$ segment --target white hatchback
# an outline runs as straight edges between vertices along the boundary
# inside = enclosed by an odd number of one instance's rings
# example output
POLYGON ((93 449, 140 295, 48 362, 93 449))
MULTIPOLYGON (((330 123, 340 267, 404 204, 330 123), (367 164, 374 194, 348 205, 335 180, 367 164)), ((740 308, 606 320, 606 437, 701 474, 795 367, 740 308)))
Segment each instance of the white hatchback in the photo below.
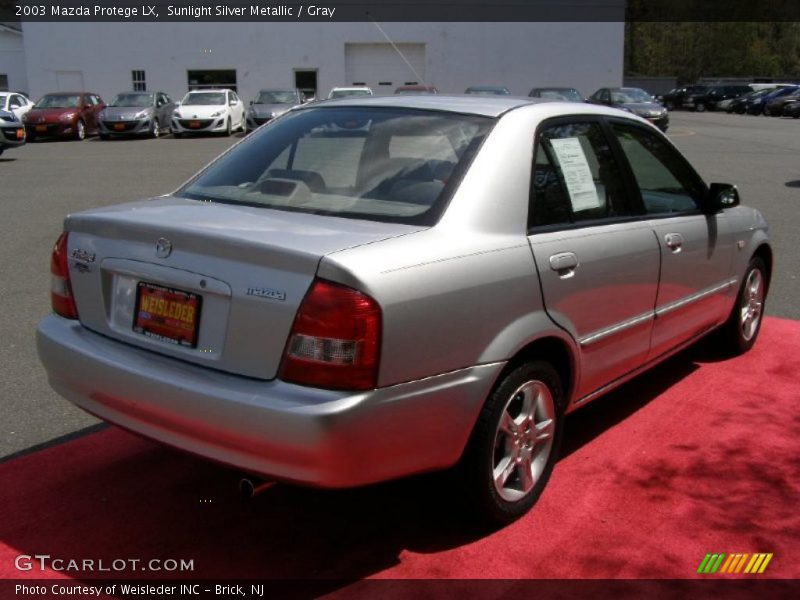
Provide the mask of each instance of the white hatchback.
POLYGON ((215 90, 192 91, 188 92, 174 111, 172 119, 172 130, 175 137, 179 137, 187 133, 224 133, 228 135, 237 130, 244 130, 245 124, 245 113, 244 104, 235 92, 229 89, 213 89, 215 90))
POLYGON ((15 115, 16 119, 21 122, 23 117, 33 107, 33 103, 24 94, 12 92, 0 92, 0 110, 9 112, 15 115))

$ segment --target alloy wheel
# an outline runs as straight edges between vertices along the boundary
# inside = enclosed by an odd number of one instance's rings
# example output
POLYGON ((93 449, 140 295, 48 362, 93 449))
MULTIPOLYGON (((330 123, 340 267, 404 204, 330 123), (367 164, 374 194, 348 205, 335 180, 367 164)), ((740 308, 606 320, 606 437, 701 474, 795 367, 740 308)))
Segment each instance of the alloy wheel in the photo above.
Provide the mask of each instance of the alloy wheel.
POLYGON ((503 410, 496 431, 492 467, 492 475, 496 491, 501 498, 509 502, 518 501, 531 491, 541 476, 548 462, 553 445, 557 415, 555 402, 552 393, 546 384, 536 379, 522 384, 508 399, 503 410))

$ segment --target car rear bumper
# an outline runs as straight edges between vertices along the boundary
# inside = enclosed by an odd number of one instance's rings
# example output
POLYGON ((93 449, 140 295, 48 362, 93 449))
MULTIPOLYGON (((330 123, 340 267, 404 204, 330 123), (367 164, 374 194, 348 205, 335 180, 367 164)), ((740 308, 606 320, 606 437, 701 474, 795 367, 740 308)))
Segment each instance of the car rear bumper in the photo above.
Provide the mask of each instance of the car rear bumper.
POLYGON ((100 418, 163 443, 263 476, 321 487, 339 488, 362 485, 453 465, 461 455, 478 413, 504 363, 492 363, 366 392, 343 392, 302 387, 277 380, 261 381, 211 370, 130 346, 89 331, 78 322, 51 315, 39 322, 36 346, 52 387, 71 402, 100 418))

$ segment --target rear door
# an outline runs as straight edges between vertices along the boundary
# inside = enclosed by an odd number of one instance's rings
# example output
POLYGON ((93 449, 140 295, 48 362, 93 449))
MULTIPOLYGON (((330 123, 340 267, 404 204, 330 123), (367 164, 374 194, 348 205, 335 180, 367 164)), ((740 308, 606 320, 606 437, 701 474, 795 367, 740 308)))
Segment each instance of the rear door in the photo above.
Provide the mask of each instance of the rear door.
POLYGON ((577 341, 580 349, 581 369, 578 397, 583 397, 643 364, 648 355, 659 274, 659 246, 650 226, 629 190, 625 187, 623 174, 603 123, 599 118, 578 116, 544 122, 538 131, 532 180, 529 240, 539 273, 546 309, 551 318, 577 341))
POLYGON ((708 215, 701 210, 706 192, 705 184, 688 163, 660 134, 643 125, 616 119, 611 121, 611 127, 627 159, 651 226, 657 237, 661 254, 661 272, 650 355, 653 359, 673 347, 694 337, 726 318, 727 296, 736 289, 731 275, 733 252, 733 243, 730 224, 724 212, 708 215))

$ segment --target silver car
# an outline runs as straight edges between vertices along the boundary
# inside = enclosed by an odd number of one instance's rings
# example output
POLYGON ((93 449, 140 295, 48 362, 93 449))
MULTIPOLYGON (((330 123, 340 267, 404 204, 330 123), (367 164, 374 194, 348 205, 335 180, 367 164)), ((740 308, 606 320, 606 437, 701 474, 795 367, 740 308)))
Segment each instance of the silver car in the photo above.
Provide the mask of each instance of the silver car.
POLYGON ((286 112, 290 109, 303 103, 304 101, 302 93, 296 89, 264 89, 259 92, 255 99, 251 102, 246 114, 246 127, 245 132, 252 131, 261 125, 286 112))
POLYGON ((147 136, 157 138, 164 133, 169 133, 171 120, 175 105, 167 94, 158 91, 150 92, 133 91, 118 94, 111 103, 104 108, 98 116, 99 137, 107 141, 112 135, 132 135, 147 136))
POLYGON ((764 219, 757 210, 740 206, 735 186, 705 183, 663 134, 639 116, 606 107, 515 98, 420 95, 348 99, 298 107, 234 146, 177 191, 163 197, 70 215, 52 256, 52 313, 38 325, 38 351, 54 389, 86 411, 139 434, 266 478, 328 488, 356 486, 455 466, 462 498, 484 518, 503 524, 523 514, 542 492, 557 458, 566 415, 716 329, 732 352, 748 351, 758 335, 773 260, 764 219))
POLYGON ((26 134, 24 125, 17 115, 12 112, 0 110, 0 156, 8 148, 14 148, 25 144, 26 140, 26 134))

